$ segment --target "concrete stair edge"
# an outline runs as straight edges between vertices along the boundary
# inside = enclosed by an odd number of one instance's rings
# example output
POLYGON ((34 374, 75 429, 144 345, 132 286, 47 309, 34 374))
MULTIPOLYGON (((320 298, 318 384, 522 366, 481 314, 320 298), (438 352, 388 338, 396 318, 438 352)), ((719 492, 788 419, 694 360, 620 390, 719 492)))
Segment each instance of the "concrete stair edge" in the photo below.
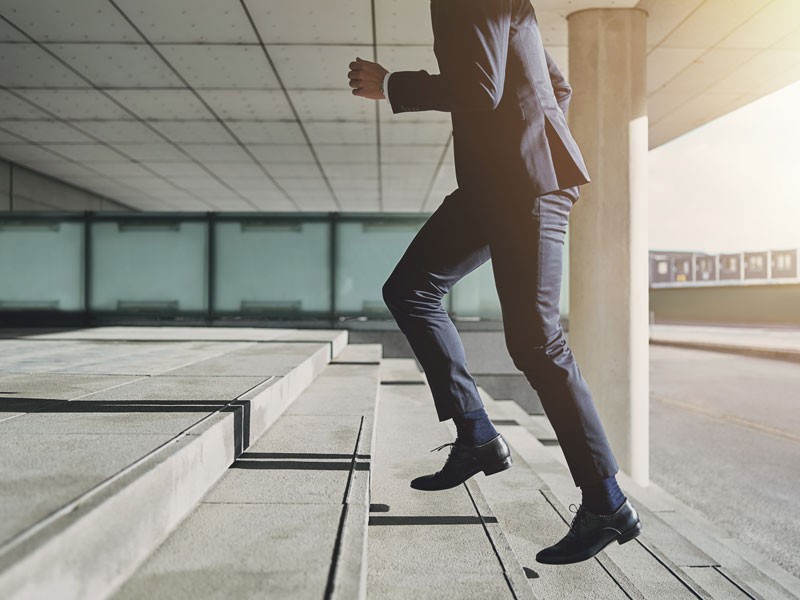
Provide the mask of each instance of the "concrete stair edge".
MULTIPOLYGON (((686 505, 653 482, 645 488, 638 484, 621 470, 616 476, 626 494, 642 508, 648 519, 658 519, 663 526, 671 529, 699 552, 708 556, 717 564, 725 568, 727 552, 770 579, 791 597, 800 597, 800 581, 777 565, 732 537, 730 533, 714 524, 698 511, 686 505), (688 520, 690 524, 679 529, 660 514, 659 506, 666 507, 688 520)), ((531 469, 546 482, 563 509, 564 502, 560 495, 563 490, 575 488, 562 453, 555 452, 540 442, 539 436, 551 437, 552 428, 537 422, 543 417, 535 418, 514 402, 496 402, 484 389, 478 388, 488 408, 514 419, 528 432, 532 444, 537 445, 542 453, 549 455, 551 461, 562 467, 549 473, 541 473, 531 469)), ((704 591, 702 586, 692 579, 690 574, 676 563, 673 556, 656 542, 648 539, 648 550, 690 582, 700 591, 704 591)), ((758 591, 764 586, 738 573, 727 570, 724 576, 753 597, 760 598, 765 590, 758 591)))
MULTIPOLYGON (((380 371, 382 344, 349 344, 348 349, 354 350, 352 358, 345 350, 337 359, 341 362, 353 359, 366 362, 376 357, 368 356, 377 348, 378 360, 374 362, 376 366, 375 389, 375 401, 371 417, 363 419, 363 428, 355 449, 354 463, 368 465, 365 470, 354 469, 353 474, 353 481, 347 497, 347 506, 344 514, 341 544, 333 587, 328 598, 332 600, 366 599, 368 567, 368 527, 372 489, 373 456, 377 430, 376 426, 380 402, 380 392, 381 388, 380 371), (359 348, 365 351, 356 353, 359 348)), ((337 361, 330 363, 335 366, 337 361)))
POLYGON ((273 377, 240 396, 110 478, 66 505, 0 549, 0 598, 31 598, 56 597, 63 599, 106 596, 131 574, 197 504, 252 439, 257 439, 292 403, 344 346, 335 349, 331 341, 321 341, 318 349, 282 377, 273 377))

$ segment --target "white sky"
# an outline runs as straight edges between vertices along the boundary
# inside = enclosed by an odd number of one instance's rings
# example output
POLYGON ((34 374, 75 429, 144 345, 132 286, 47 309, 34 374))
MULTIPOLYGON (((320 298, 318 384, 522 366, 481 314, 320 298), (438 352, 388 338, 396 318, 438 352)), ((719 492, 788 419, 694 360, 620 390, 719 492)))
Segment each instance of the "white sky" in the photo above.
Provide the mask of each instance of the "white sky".
POLYGON ((732 251, 800 247, 800 81, 737 110, 649 152, 649 248, 665 250, 695 250, 713 253, 732 251))

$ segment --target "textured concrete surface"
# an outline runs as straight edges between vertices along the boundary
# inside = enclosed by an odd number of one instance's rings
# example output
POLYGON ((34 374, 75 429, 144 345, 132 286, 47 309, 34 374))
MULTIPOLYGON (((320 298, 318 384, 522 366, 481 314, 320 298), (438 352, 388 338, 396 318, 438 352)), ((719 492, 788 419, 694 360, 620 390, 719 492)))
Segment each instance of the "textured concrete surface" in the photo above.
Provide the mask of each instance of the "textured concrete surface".
MULTIPOLYGON (((752 547, 733 539, 728 531, 714 524, 703 515, 653 483, 643 488, 621 471, 617 476, 623 490, 640 510, 644 531, 634 542, 621 546, 613 544, 595 559, 633 596, 660 598, 659 593, 675 588, 676 597, 681 597, 681 588, 691 587, 702 597, 725 598, 728 578, 756 598, 795 598, 800 587, 800 581, 758 552, 752 547), (702 581, 692 578, 695 573, 702 575, 702 581), (668 571, 672 578, 663 578, 668 571)), ((580 491, 575 488, 567 469, 563 454, 558 446, 544 446, 538 440, 542 435, 547 436, 551 430, 543 417, 528 415, 513 403, 495 402, 480 388, 490 416, 516 422, 521 426, 503 425, 501 430, 509 443, 546 484, 549 490, 542 490, 567 522, 573 516, 565 507, 570 503, 580 503, 580 491)), ((513 527, 513 520, 504 527, 507 531, 513 527)), ((485 492, 492 501, 491 488, 485 492)))
POLYGON ((114 597, 122 599, 161 598, 288 598, 321 597, 324 590, 340 516, 340 505, 332 504, 202 503, 114 597))
POLYGON ((710 352, 653 346, 651 358, 651 406, 653 429, 654 480, 665 489, 800 578, 800 560, 796 551, 800 544, 800 521, 796 517, 800 480, 797 476, 800 463, 800 371, 794 363, 710 352))
POLYGON ((334 331, 318 342, 241 342, 40 340, 4 338, 0 345, 0 456, 0 573, 0 593, 3 597, 57 595, 62 598, 101 597, 162 538, 213 484, 248 439, 259 436, 320 372, 331 356, 331 340, 343 339, 334 331), (203 367, 184 374, 176 372, 198 361, 203 367), (34 577, 48 564, 48 577, 34 577), (61 559, 68 547, 69 561, 61 559))
POLYGON ((800 361, 800 328, 760 327, 745 327, 655 324, 650 326, 650 343, 699 349, 712 350, 796 361, 800 361))
POLYGON ((344 364, 330 364, 279 419, 236 460, 201 503, 115 594, 115 598, 167 597, 174 598, 228 598, 232 594, 245 598, 322 598, 333 581, 333 598, 357 598, 361 580, 366 577, 366 564, 362 561, 366 539, 367 507, 366 481, 371 457, 372 428, 378 389, 379 363, 372 359, 356 365, 354 358, 378 358, 379 347, 371 347, 342 352, 344 364))
MULTIPOLYGON (((434 493, 415 490, 409 487, 410 480, 419 475, 433 472, 441 468, 449 448, 433 454, 427 451, 453 438, 446 426, 437 421, 427 386, 383 385, 381 391, 381 407, 378 415, 372 500, 373 506, 384 505, 379 512, 373 511, 370 519, 368 553, 368 598, 466 598, 482 594, 494 598, 513 598, 512 594, 503 576, 502 569, 473 505, 463 486, 434 493)), ((383 371, 389 377, 410 377, 408 359, 397 359, 383 371)))
POLYGON ((0 542, 5 542, 80 495, 118 472, 171 438, 171 434, 119 434, 111 436, 103 433, 77 433, 71 434, 49 433, 30 434, 17 432, 6 434, 4 430, 18 418, 7 424, 0 423, 0 481, 0 542))

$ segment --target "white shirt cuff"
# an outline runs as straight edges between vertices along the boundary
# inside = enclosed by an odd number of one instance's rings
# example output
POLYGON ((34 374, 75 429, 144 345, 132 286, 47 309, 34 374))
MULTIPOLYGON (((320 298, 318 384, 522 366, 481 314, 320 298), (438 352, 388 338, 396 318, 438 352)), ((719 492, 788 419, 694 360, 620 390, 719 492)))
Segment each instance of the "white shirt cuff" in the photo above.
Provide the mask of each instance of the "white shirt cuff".
POLYGON ((389 72, 385 75, 383 82, 383 91, 385 98, 388 102, 389 99, 388 90, 388 86, 389 76, 393 73, 389 72))

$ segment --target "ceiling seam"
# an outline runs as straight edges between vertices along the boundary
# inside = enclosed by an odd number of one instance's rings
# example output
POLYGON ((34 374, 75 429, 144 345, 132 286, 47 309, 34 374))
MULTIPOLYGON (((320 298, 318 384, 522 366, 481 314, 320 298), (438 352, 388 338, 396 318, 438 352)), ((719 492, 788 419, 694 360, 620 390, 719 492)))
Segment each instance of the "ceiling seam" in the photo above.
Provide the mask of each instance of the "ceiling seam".
MULTIPOLYGON (((300 209, 293 199, 249 149, 234 133, 205 100, 155 46, 144 33, 120 7, 112 0, 107 0, 120 14, 144 41, 147 45, 163 62, 184 85, 186 90, 190 91, 231 137, 281 193, 298 209, 300 209)), ((212 176, 255 210, 260 210, 252 201, 226 182, 223 178, 217 176, 202 161, 198 161, 212 176)))
MULTIPOLYGON (((376 154, 378 182, 378 212, 384 212, 383 185, 382 160, 382 145, 381 134, 380 111, 380 100, 376 100, 374 104, 375 112, 376 136, 376 154)), ((377 33, 376 28, 376 17, 375 0, 371 0, 372 43, 373 55, 373 61, 378 63, 377 33)))
POLYGON ((694 9, 690 11, 688 15, 687 15, 665 35, 662 38, 658 43, 654 45, 652 50, 647 53, 649 57, 649 55, 663 44, 665 40, 684 24, 703 6, 707 3, 707 0, 702 0, 694 9))
MULTIPOLYGON (((16 93, 13 89, 0 85, 1 89, 14 96, 50 117, 49 120, 37 119, 29 119, 33 122, 45 122, 54 121, 65 125, 98 144, 110 150, 126 160, 139 166, 155 177, 173 186, 177 190, 194 197, 191 193, 153 170, 146 165, 110 144, 98 138, 93 134, 75 125, 73 121, 64 119, 56 114, 27 98, 16 93)), ((56 152, 47 147, 46 143, 34 142, 41 148, 51 152, 56 152)), ((150 199, 156 199, 143 193, 136 188, 130 188, 150 199)), ((112 179, 115 184, 129 186, 118 180, 112 179)), ((69 161, 86 168, 84 164, 73 160, 69 161)), ((84 142, 77 142, 71 145, 88 144, 84 142)), ((97 122, 97 120, 86 119, 85 122, 97 122)), ((52 144, 59 143, 69 144, 69 142, 51 142, 52 144)), ((3 119, 0 123, 11 120, 3 119)), ((195 198, 201 201, 203 199, 195 198)))
MULTIPOLYGON (((34 44, 85 82, 93 89, 117 106, 132 116, 135 120, 178 150, 207 172, 223 186, 228 187, 203 165, 190 155, 181 147, 140 117, 125 105, 120 102, 68 63, 3 15, 0 13, 0 18, 26 37, 34 44)), ((181 191, 210 208, 214 208, 208 202, 157 173, 137 160, 131 157, 127 159, 137 164, 158 178, 163 180, 174 186, 177 190, 181 191)), ((96 139, 103 145, 122 155, 125 155, 110 144, 104 142, 72 125, 69 120, 64 119, 46 110, 22 96, 21 99, 49 114, 53 114, 54 118, 60 122, 72 127, 88 137, 96 139)), ((3 87, 7 92, 12 93, 9 88, 3 87)))
POLYGON ((258 41, 262 51, 275 77, 278 82, 286 100, 306 141, 319 170, 332 198, 337 208, 341 211, 341 204, 326 173, 318 156, 308 133, 276 67, 267 49, 262 37, 248 8, 245 0, 240 0, 240 4, 245 14, 258 41))
MULTIPOLYGON (((711 52, 712 50, 717 49, 718 44, 734 33, 750 21, 769 6, 773 2, 769 2, 763 6, 749 17, 743 21, 732 31, 720 38, 715 43, 711 45, 701 54, 690 62, 689 65, 700 60, 705 56, 711 52)), ((684 69, 665 82, 656 90, 651 94, 655 94, 662 90, 671 83, 679 77, 687 69, 684 69)), ((732 71, 725 75, 726 76, 735 71, 732 71)), ((773 46, 778 43, 780 42, 775 42, 773 46)), ((762 51, 766 49, 760 49, 762 51)), ((661 43, 663 43, 663 39, 661 43)))
MULTIPOLYGON (((673 108, 673 110, 663 116, 656 121, 653 121, 650 126, 658 124, 677 110, 705 93, 715 85, 736 71, 726 73, 699 92, 673 108)), ((787 34, 766 48, 759 49, 759 51, 741 64, 737 66, 737 70, 743 66, 751 62, 768 50, 780 43, 785 39, 793 35, 800 30, 800 26, 787 34)), ((793 69, 800 63, 800 58, 793 64, 781 73, 787 72, 793 69)), ((724 36, 720 41, 725 40, 724 36)))
MULTIPOLYGON (((106 175, 99 171, 53 149, 40 142, 37 142, 25 136, 6 129, 0 123, 0 131, 9 135, 23 140, 25 145, 35 147, 46 152, 53 154, 61 159, 85 169, 112 184, 129 188, 133 193, 142 194, 146 199, 153 200, 157 199, 141 193, 141 191, 126 184, 118 181, 106 175)), ((61 176, 49 175, 40 171, 33 167, 29 166, 17 159, 13 159, 3 158, 5 161, 16 164, 20 167, 27 169, 41 175, 55 180, 90 194, 96 195, 120 204, 132 210, 141 210, 132 206, 121 200, 117 200, 69 181, 60 178, 61 176)))

